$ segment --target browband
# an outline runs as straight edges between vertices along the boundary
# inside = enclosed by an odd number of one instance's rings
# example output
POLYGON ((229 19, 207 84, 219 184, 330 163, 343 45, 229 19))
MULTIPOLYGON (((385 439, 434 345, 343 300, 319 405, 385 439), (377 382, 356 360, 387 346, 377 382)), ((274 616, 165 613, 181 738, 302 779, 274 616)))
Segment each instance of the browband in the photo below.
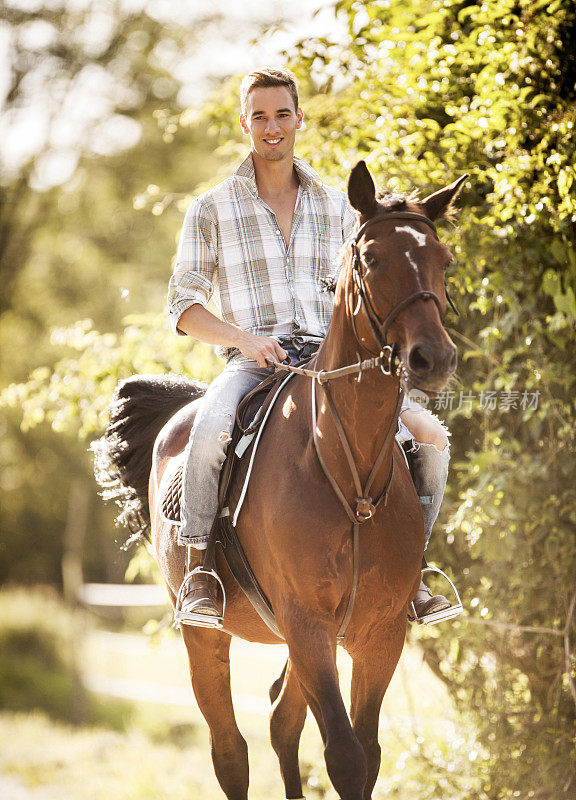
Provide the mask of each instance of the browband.
POLYGON ((384 211, 372 217, 360 226, 355 235, 355 243, 357 243, 367 228, 371 225, 381 221, 396 219, 418 221, 423 223, 430 227, 438 239, 437 231, 434 224, 429 218, 422 214, 415 212, 408 211, 388 212, 384 211))

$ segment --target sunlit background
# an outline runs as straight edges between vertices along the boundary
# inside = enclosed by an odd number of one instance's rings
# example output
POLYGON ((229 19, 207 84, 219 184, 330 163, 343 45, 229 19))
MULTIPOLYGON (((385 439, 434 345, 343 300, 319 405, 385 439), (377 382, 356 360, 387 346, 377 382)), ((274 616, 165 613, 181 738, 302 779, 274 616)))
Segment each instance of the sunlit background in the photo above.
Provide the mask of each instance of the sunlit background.
MULTIPOLYGON (((434 410, 451 429, 452 464, 445 502, 433 535, 429 556, 453 577, 464 599, 465 615, 431 630, 409 630, 405 651, 384 702, 380 723, 382 765, 373 798, 456 800, 576 798, 575 722, 576 513, 574 459, 576 280, 576 8, 573 0, 412 0, 294 0, 290 1, 104 0, 0 0, 0 447, 2 507, 0 546, 0 794, 1 800, 148 800, 223 797, 212 769, 207 731, 189 686, 184 648, 172 624, 158 573, 145 545, 121 549, 127 533, 114 525, 115 510, 99 500, 88 446, 106 426, 106 407, 117 381, 132 374, 173 371, 210 381, 223 366, 209 347, 170 334, 164 311, 167 286, 184 211, 195 195, 228 176, 248 151, 237 122, 239 78, 258 65, 289 65, 298 75, 306 121, 296 147, 330 185, 344 188, 351 166, 364 157, 382 188, 428 193, 469 172, 455 228, 443 224, 440 235, 456 256, 447 281, 461 316, 448 315, 446 325, 459 350, 458 380, 434 410)), ((252 798, 284 797, 276 758, 268 740, 268 687, 282 670, 286 649, 233 642, 233 689, 240 727, 249 744, 252 798)), ((316 724, 308 718, 300 750, 306 797, 333 799, 316 724)), ((342 653, 339 662, 343 694, 348 698, 350 660, 342 653)))

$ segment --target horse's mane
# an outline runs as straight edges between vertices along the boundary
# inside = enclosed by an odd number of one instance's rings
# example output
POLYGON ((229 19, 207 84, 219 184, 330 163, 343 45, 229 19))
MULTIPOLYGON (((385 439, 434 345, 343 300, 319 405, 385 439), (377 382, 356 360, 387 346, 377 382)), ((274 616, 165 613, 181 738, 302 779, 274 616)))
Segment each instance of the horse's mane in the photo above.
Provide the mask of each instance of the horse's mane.
POLYGON ((414 190, 408 195, 396 192, 379 192, 377 195, 377 200, 380 206, 386 211, 390 211, 403 210, 407 208, 407 204, 417 202, 418 198, 418 190, 414 190))

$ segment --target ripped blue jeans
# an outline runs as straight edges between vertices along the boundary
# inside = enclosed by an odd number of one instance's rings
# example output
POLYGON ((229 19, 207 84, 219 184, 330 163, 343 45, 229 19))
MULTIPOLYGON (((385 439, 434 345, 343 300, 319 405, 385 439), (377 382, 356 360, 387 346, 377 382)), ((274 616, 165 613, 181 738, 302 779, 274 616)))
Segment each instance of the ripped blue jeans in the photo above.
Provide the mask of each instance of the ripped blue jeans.
POLYGON ((233 429, 237 407, 244 396, 274 371, 274 367, 260 368, 256 361, 250 360, 238 352, 228 360, 223 371, 210 385, 201 401, 185 452, 181 506, 182 525, 178 532, 178 544, 190 545, 198 549, 205 549, 218 508, 218 495, 219 477, 233 429))

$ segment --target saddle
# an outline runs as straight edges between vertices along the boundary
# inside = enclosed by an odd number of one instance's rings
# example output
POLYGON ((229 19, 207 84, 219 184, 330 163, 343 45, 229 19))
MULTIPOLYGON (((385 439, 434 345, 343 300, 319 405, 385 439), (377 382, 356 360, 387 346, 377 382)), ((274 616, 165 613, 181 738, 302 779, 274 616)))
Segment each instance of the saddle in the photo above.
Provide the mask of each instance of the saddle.
MULTIPOLYGON (((246 451, 275 397, 278 388, 287 375, 279 371, 269 376, 246 395, 239 404, 236 413, 235 425, 220 476, 219 491, 220 508, 224 506, 228 488, 239 460, 246 451)), ((183 469, 183 455, 177 459, 177 465, 168 477, 162 488, 161 515, 166 522, 175 525, 181 525, 181 504, 183 469)))
MULTIPOLYGON (((282 639, 276 624, 272 607, 254 575, 235 530, 234 524, 244 498, 259 437, 280 390, 294 374, 277 371, 263 381, 244 397, 237 409, 234 428, 220 476, 219 487, 219 512, 214 522, 204 562, 210 559, 218 543, 221 547, 229 567, 236 580, 258 613, 275 635, 282 639), (239 472, 239 479, 235 485, 243 484, 242 492, 229 496, 233 477, 239 472), (231 508, 235 509, 234 519, 231 513, 231 508)), ((161 487, 161 515, 165 521, 173 525, 181 525, 181 504, 184 457, 183 453, 161 487)), ((302 365, 311 359, 307 359, 298 365, 302 365)))

